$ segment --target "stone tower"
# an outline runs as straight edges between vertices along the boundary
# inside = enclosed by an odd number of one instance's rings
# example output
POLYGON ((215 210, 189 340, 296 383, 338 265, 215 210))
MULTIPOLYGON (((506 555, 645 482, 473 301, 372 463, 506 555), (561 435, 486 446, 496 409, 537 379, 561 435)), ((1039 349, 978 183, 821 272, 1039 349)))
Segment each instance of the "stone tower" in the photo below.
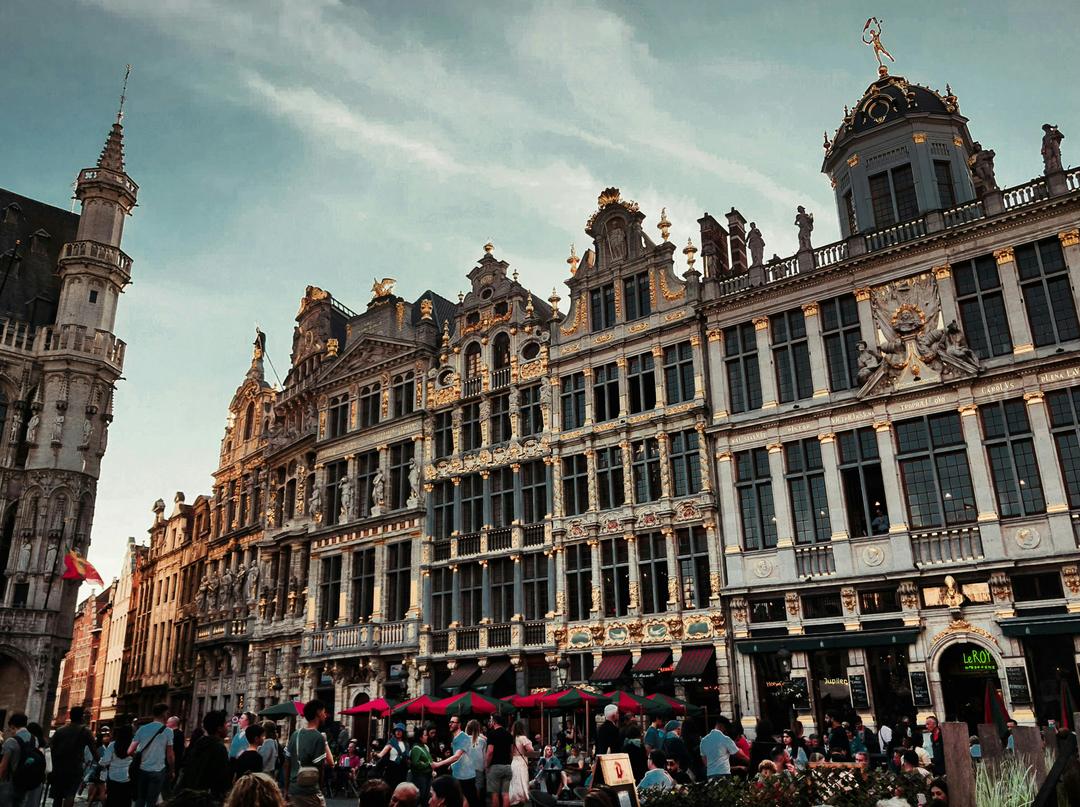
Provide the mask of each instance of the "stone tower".
POLYGON ((4 503, 15 512, 8 533, 3 600, 0 609, 0 665, 5 680, 29 679, 25 699, 16 698, 6 706, 18 708, 22 699, 32 721, 42 719, 52 698, 57 664, 69 645, 78 582, 61 580, 67 550, 87 553, 101 459, 105 451, 115 382, 121 376, 125 344, 113 334, 118 298, 130 279, 131 259, 120 249, 124 221, 135 205, 138 188, 124 170, 122 112, 112 127, 96 165, 79 172, 75 193, 82 206, 75 238, 60 249, 56 269, 59 284, 54 322, 38 328, 19 357, 20 390, 8 419, 11 467, 5 467, 4 503))

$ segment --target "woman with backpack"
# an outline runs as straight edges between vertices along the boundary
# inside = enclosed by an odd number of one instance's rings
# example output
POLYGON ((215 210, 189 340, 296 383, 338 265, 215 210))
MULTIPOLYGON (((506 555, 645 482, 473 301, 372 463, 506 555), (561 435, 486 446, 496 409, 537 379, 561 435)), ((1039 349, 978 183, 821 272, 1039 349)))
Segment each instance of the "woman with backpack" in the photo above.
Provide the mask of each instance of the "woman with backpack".
POLYGON ((409 770, 410 749, 405 737, 405 725, 401 723, 396 723, 393 728, 391 736, 378 755, 378 763, 382 770, 382 778, 390 786, 391 790, 404 781, 409 770))
POLYGON ((104 775, 103 779, 106 785, 105 807, 131 807, 132 799, 132 784, 130 776, 130 769, 132 758, 128 751, 133 738, 133 732, 130 726, 121 724, 116 727, 112 740, 105 749, 98 763, 104 775))

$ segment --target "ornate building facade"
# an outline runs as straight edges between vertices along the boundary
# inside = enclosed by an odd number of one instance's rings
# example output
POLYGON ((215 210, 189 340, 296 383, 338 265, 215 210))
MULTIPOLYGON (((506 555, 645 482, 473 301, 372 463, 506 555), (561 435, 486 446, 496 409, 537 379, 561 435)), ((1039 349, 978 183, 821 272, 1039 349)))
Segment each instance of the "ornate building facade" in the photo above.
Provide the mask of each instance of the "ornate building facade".
POLYGON ((297 315, 290 369, 280 389, 264 379, 261 333, 247 374, 231 404, 205 539, 207 559, 194 590, 196 669, 192 713, 319 695, 337 710, 371 697, 481 690, 497 696, 570 682, 676 693, 742 719, 820 726, 826 711, 855 710, 871 724, 903 715, 979 719, 986 686, 999 687, 1012 714, 1025 721, 1048 717, 1067 689, 1079 699, 1080 620, 1080 170, 1063 170, 1057 128, 1043 127, 1044 174, 1014 187, 998 188, 991 151, 974 141, 952 90, 937 92, 882 70, 825 145, 824 171, 835 190, 842 240, 815 247, 813 213, 797 207, 798 252, 766 260, 762 231, 733 207, 721 220, 703 213, 696 238, 681 249, 669 241, 671 224, 660 210, 654 238, 638 205, 609 187, 585 225, 591 248, 569 257, 567 314, 529 292, 488 243, 456 304, 427 290, 411 303, 380 280, 364 313, 354 313, 324 290, 308 287, 297 315))
POLYGON ((0 459, 2 521, 0 525, 0 558, 4 563, 0 589, 0 711, 24 710, 32 719, 44 721, 54 699, 58 665, 70 642, 78 583, 61 579, 63 557, 68 550, 87 553, 101 459, 105 452, 115 384, 122 372, 125 344, 112 333, 120 294, 131 279, 131 260, 120 248, 125 220, 135 206, 138 188, 124 170, 122 118, 118 116, 95 166, 80 171, 74 190, 82 210, 79 216, 0 190, 0 305, 4 319, 0 328, 2 437, 0 459))

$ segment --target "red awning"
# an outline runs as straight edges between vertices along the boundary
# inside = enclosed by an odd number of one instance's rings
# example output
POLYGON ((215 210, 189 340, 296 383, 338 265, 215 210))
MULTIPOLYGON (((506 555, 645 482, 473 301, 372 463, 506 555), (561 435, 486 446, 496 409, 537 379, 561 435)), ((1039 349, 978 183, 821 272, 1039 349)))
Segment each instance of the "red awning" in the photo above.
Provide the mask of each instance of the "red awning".
POLYGON ((590 676, 589 680, 593 682, 613 682, 621 678, 631 658, 629 654, 605 655, 599 664, 594 670, 590 676))
POLYGON ((511 666, 509 661, 503 660, 489 662, 479 677, 473 683, 473 688, 478 689, 481 687, 494 685, 511 666))
POLYGON ((694 681, 699 681, 711 663, 715 652, 712 646, 686 647, 674 672, 674 678, 675 682, 694 681))
POLYGON ((670 651, 666 649, 660 650, 649 650, 643 651, 639 661, 632 667, 632 675, 635 677, 650 677, 654 675, 669 662, 671 655, 670 651))
POLYGON ((459 689, 465 685, 476 675, 479 670, 478 666, 474 663, 470 662, 460 662, 441 685, 441 689, 459 689))

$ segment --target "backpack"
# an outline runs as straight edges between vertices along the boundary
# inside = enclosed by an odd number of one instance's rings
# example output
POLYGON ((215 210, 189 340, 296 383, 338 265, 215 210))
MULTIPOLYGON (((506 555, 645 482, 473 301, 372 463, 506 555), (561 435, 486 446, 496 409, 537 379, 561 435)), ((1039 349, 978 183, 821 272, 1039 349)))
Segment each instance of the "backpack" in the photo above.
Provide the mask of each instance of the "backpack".
POLYGON ((131 762, 129 768, 129 781, 135 781, 141 771, 141 764, 143 751, 151 745, 164 731, 167 726, 163 725, 161 727, 142 748, 138 748, 131 756, 131 762))
POLYGON ((46 759, 41 749, 36 744, 27 742, 16 736, 15 738, 20 748, 20 760, 18 766, 14 769, 11 779, 15 790, 24 793, 34 790, 44 782, 46 777, 46 759))

